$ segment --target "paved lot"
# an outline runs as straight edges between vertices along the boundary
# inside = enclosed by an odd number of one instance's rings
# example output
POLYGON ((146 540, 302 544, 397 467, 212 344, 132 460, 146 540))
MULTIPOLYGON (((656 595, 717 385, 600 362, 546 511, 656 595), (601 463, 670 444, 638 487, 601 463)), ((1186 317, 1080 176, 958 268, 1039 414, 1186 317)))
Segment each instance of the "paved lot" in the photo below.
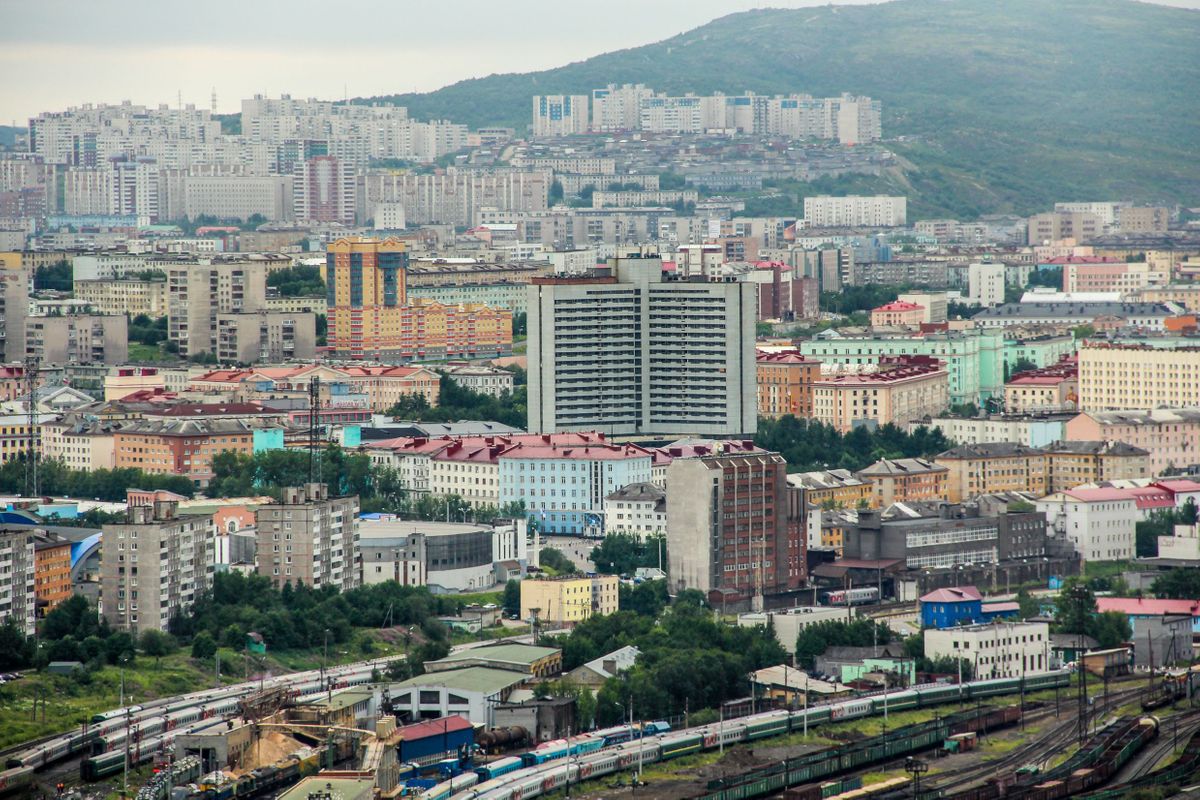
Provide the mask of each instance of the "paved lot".
POLYGON ((595 572, 595 567, 589 557, 592 550, 600 540, 583 539, 578 537, 556 536, 542 537, 542 546, 556 549, 574 563, 578 569, 587 572, 595 572))

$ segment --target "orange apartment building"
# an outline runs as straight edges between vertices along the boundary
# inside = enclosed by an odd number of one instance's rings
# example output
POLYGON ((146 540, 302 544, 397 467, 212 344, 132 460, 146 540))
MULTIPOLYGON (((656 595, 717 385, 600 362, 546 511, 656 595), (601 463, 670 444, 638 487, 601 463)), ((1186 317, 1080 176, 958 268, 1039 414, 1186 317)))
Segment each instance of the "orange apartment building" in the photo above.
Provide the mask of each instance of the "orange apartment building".
POLYGON ((306 394, 313 379, 318 378, 321 384, 321 402, 326 405, 341 403, 333 393, 333 387, 343 383, 351 395, 361 397, 371 411, 382 413, 393 407, 405 395, 421 395, 430 406, 437 406, 440 393, 440 376, 432 370, 422 366, 353 366, 306 365, 235 370, 217 370, 197 376, 189 381, 189 389, 205 392, 217 392, 241 401, 265 400, 274 395, 299 392, 306 394))
POLYGON ((73 594, 73 587, 71 575, 71 554, 72 542, 36 531, 34 546, 34 585, 37 617, 42 617, 73 594))
POLYGON ((778 418, 789 414, 799 418, 809 418, 813 416, 813 383, 821 378, 821 362, 804 356, 797 351, 768 352, 757 351, 756 362, 758 416, 768 418, 778 418))
POLYGON ((199 487, 205 486, 213 474, 212 459, 219 453, 230 450, 248 456, 253 453, 256 427, 251 423, 243 420, 221 419, 204 420, 142 419, 114 432, 115 464, 117 468, 136 468, 154 474, 186 475, 199 487))
POLYGON ((405 361, 424 358, 469 357, 510 354, 512 343, 511 311, 476 304, 446 305, 427 299, 408 300, 406 291, 408 256, 404 243, 396 239, 345 238, 328 245, 324 275, 328 287, 327 308, 329 346, 335 355, 348 358, 405 361))
POLYGON ((948 470, 947 499, 951 502, 961 502, 985 493, 1014 491, 1035 493, 1039 496, 1047 494, 1049 488, 1050 466, 1047 454, 1042 450, 1015 443, 998 442, 959 446, 935 456, 935 462, 948 470))
POLYGON ((947 499, 949 469, 945 466, 920 458, 884 459, 856 473, 859 478, 872 483, 875 497, 874 507, 885 508, 893 503, 914 501, 947 499))

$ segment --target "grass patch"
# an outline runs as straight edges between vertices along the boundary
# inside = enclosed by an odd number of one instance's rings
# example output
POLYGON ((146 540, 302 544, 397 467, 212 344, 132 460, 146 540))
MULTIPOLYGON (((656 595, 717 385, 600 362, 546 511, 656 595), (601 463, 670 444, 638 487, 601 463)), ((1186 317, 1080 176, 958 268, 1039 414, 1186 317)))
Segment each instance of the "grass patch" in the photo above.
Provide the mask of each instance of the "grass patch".
POLYGON ((157 345, 148 345, 138 342, 130 342, 128 346, 128 360, 131 362, 152 362, 162 360, 162 353, 157 345))

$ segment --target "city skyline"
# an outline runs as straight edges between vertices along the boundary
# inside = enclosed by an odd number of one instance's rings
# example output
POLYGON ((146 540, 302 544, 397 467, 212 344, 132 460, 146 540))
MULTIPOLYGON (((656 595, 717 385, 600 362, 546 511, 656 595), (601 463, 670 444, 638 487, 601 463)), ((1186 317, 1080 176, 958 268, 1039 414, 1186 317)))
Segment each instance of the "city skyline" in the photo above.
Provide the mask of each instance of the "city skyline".
MULTIPOLYGON (((246 5, 222 0, 199 7, 126 0, 100 5, 78 5, 56 0, 32 5, 3 0, 0 4, 0 70, 23 77, 0 86, 0 124, 26 125, 29 117, 86 103, 189 104, 208 109, 215 91, 219 113, 237 113, 240 100, 258 94, 337 99, 434 90, 458 81, 494 73, 525 72, 551 68, 607 52, 649 44, 692 29, 727 14, 763 7, 797 8, 828 5, 818 0, 664 0, 648 5, 629 0, 610 1, 603 16, 594 17, 582 6, 566 11, 550 0, 528 0, 503 6, 472 0, 436 7, 389 9, 369 0, 353 0, 338 7, 342 19, 382 22, 353 28, 356 45, 352 60, 342 50, 326 47, 326 28, 275 0, 246 5), (238 25, 217 25, 214 21, 237 18, 238 25), (420 35, 403 39, 404 30, 419 30, 420 35), (137 75, 137 89, 131 88, 130 75, 137 75), (38 70, 21 69, 36 62, 38 70)), ((1157 4, 1199 8, 1200 0, 1165 0, 1157 4)), ((840 4, 868 4, 868 0, 846 0, 840 4)))

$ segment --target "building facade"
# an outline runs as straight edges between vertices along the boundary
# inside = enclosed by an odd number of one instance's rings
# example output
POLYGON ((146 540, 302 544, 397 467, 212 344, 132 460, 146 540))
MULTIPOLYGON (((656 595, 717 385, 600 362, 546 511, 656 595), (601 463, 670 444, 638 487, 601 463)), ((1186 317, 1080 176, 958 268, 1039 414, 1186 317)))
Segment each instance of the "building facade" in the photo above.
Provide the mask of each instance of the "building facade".
POLYGON ((1119 441, 1147 452, 1147 472, 1155 477, 1200 463, 1200 408, 1180 408, 1176 407, 1141 410, 1105 411, 1091 411, 1080 414, 1067 421, 1060 439, 1087 441, 1119 441))
POLYGON ((1079 380, 1080 410, 1084 412, 1128 411, 1200 406, 1200 347, 1157 347, 1145 345, 1085 342, 1079 352, 1079 380))
POLYGON ((884 459, 856 473, 856 477, 869 483, 872 487, 874 498, 873 506, 883 508, 897 502, 902 502, 945 499, 948 491, 949 470, 944 466, 925 459, 914 458, 910 459, 884 459))
POLYGON ((32 527, 21 526, 0 528, 0 622, 10 622, 27 636, 34 636, 36 620, 35 534, 32 527))
POLYGON ((122 364, 128 361, 128 320, 123 314, 107 316, 84 314, 71 314, 63 316, 29 316, 25 322, 25 356, 39 358, 43 364, 122 364))
POLYGON ((812 383, 814 418, 845 434, 860 425, 875 426, 890 424, 904 425, 910 421, 941 413, 949 406, 948 373, 937 359, 905 356, 894 359, 882 358, 878 371, 824 377, 812 383))
POLYGON ((538 279, 530 286, 529 321, 529 429, 546 433, 575 430, 598 430, 609 434, 730 435, 753 433, 757 425, 754 347, 754 290, 752 284, 703 276, 667 278, 658 256, 612 259, 605 273, 587 277, 538 279))
POLYGON ((803 585, 806 578, 804 510, 791 507, 790 494, 802 495, 801 491, 788 489, 785 460, 778 454, 756 448, 750 443, 714 442, 709 446, 692 447, 685 455, 672 459, 666 478, 668 575, 673 591, 691 588, 704 592, 711 602, 746 602, 761 607, 764 596, 785 593, 803 585))
POLYGON ((798 418, 808 418, 813 416, 813 385, 821 378, 821 365, 819 361, 805 357, 796 352, 771 352, 757 351, 756 358, 758 416, 775 419, 789 414, 798 418))
POLYGON ((973 676, 977 679, 1018 678, 1050 671, 1049 644, 1049 625, 1044 622, 1016 622, 994 621, 988 624, 963 626, 924 632, 925 650, 927 658, 946 658, 963 661, 971 665, 973 676))
POLYGON ((167 267, 168 340, 176 345, 181 358, 204 353, 216 354, 218 350, 218 316, 265 311, 267 264, 261 261, 231 259, 202 263, 174 264, 167 267))
POLYGON ((359 557, 358 496, 330 497, 327 484, 306 484, 305 486, 283 488, 282 502, 260 506, 255 513, 257 536, 257 571, 279 587, 286 583, 302 584, 316 588, 331 586, 345 592, 361 583, 361 565, 359 557))
POLYGON ((126 523, 104 524, 100 563, 102 612, 111 627, 137 635, 146 630, 166 630, 172 615, 187 612, 198 596, 211 586, 214 570, 212 515, 178 516, 176 500, 157 500, 149 505, 130 504, 126 523))
POLYGON ((614 575, 599 575, 588 577, 567 576, 556 578, 528 579, 521 581, 521 618, 528 621, 536 617, 540 623, 558 623, 572 625, 594 616, 614 613, 618 608, 618 577, 614 575))

